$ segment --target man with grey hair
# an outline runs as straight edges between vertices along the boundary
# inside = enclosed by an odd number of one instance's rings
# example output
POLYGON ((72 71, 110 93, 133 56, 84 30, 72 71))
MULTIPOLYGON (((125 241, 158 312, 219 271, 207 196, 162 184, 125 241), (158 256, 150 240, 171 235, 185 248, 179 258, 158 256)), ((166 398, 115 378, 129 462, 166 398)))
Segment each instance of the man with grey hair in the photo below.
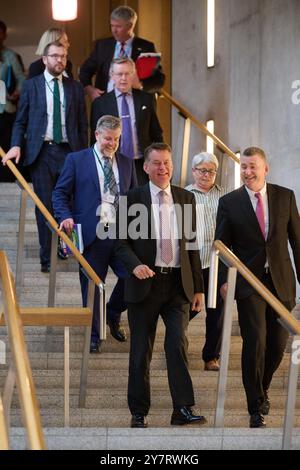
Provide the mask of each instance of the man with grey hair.
MULTIPOLYGON (((111 235, 116 222, 116 211, 120 196, 125 194, 136 185, 136 178, 133 160, 117 152, 121 133, 121 122, 119 118, 113 116, 105 115, 99 119, 96 129, 96 144, 90 148, 68 155, 53 194, 53 205, 55 215, 60 224, 60 228, 70 234, 75 224, 81 224, 84 248, 83 255, 104 283, 109 266, 119 278, 107 305, 107 320, 112 336, 119 341, 126 341, 126 334, 124 329, 120 327, 120 320, 121 314, 127 307, 123 300, 124 296, 124 279, 127 274, 125 269, 115 254, 115 240, 111 235)), ((98 352, 100 347, 99 330, 99 292, 97 288, 95 294, 90 352, 98 352)), ((80 277, 83 305, 87 306, 88 280, 80 270, 80 277)))
MULTIPOLYGON (((84 87, 86 92, 92 100, 113 89, 113 84, 109 77, 110 64, 114 58, 129 57, 135 62, 138 57, 141 53, 155 53, 155 47, 153 43, 134 35, 134 29, 137 19, 137 15, 135 11, 128 6, 120 6, 112 11, 110 18, 111 29, 113 37, 97 40, 90 56, 82 65, 80 69, 79 78, 84 87), (92 78, 96 73, 95 86, 92 85, 92 78)), ((153 75, 140 81, 136 75, 133 87, 139 89, 143 89, 148 92, 155 93, 164 86, 165 76, 160 66, 153 75)))
POLYGON ((91 121, 92 134, 98 120, 102 115, 109 114, 120 117, 122 121, 121 152, 128 157, 134 159, 138 182, 140 184, 144 184, 148 182, 148 177, 143 168, 144 159, 143 157, 144 151, 152 142, 163 142, 163 133, 156 113, 154 96, 141 90, 134 89, 133 85, 135 74, 135 64, 132 59, 126 57, 122 58, 117 58, 113 60, 110 68, 110 75, 114 83, 114 90, 102 96, 95 99, 92 104, 91 121))
MULTIPOLYGON (((194 156, 192 163, 192 171, 194 182, 185 188, 194 193, 196 201, 197 225, 197 235, 203 275, 205 292, 206 312, 206 341, 202 351, 202 358, 205 364, 203 368, 207 371, 218 371, 222 335, 223 317, 223 303, 222 298, 218 290, 217 304, 215 309, 207 308, 207 303, 209 272, 210 251, 214 239, 219 198, 227 193, 226 189, 221 187, 215 183, 219 163, 215 155, 206 152, 202 152, 194 156)), ((190 319, 194 318, 197 312, 190 311, 190 319)))

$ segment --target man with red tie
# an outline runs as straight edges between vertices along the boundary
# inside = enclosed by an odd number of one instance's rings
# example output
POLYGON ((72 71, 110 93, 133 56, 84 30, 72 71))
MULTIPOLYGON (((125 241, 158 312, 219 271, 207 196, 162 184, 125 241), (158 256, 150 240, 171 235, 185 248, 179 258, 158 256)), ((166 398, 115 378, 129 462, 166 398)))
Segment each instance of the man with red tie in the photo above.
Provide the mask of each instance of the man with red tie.
MULTIPOLYGON (((216 238, 222 240, 266 287, 291 311, 295 305, 295 277, 288 249, 288 241, 292 250, 298 279, 300 282, 300 220, 295 198, 294 192, 287 188, 265 182, 265 178, 269 169, 264 151, 256 147, 250 147, 245 150, 241 158, 241 178, 244 184, 242 187, 220 198, 217 217, 216 238)), ((265 427, 264 415, 269 413, 270 405, 268 390, 274 373, 280 365, 286 345, 288 333, 279 323, 277 314, 246 280, 238 274, 235 295, 237 303, 240 328, 243 341, 242 358, 242 368, 243 382, 247 398, 248 410, 250 417, 250 428, 265 427)), ((224 299, 227 290, 225 265, 220 266, 221 293, 224 299)))

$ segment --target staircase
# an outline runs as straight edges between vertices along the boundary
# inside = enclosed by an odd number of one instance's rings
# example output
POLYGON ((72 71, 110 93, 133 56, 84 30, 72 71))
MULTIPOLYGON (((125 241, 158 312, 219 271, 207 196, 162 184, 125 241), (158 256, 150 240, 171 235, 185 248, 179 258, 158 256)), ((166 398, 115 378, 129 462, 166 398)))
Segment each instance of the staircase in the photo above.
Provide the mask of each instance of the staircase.
MULTIPOLYGON (((63 428, 63 328, 52 328, 51 339, 51 350, 46 351, 47 332, 45 327, 34 328, 26 327, 25 332, 48 448, 57 449, 187 449, 280 448, 287 384, 289 356, 287 352, 273 380, 270 392, 271 411, 267 419, 267 429, 252 430, 248 428, 248 417, 240 370, 241 342, 236 316, 233 326, 225 411, 225 429, 214 429, 213 424, 218 374, 214 372, 204 372, 201 357, 201 351, 204 343, 205 325, 204 315, 199 315, 189 324, 189 361, 195 392, 196 408, 208 418, 208 425, 204 427, 169 427, 172 405, 168 387, 166 368, 163 349, 164 325, 159 322, 152 363, 151 378, 152 406, 148 418, 149 428, 144 430, 129 429, 130 414, 128 410, 126 397, 129 343, 118 343, 109 334, 100 355, 90 355, 86 408, 78 408, 79 385, 83 331, 80 327, 71 329, 70 361, 71 375, 70 406, 70 428, 63 428)), ((48 274, 40 273, 37 234, 33 204, 28 200, 26 224, 24 272, 23 287, 20 298, 20 306, 47 306, 48 274)), ((14 184, 0 183, 0 249, 6 249, 13 270, 15 269, 20 189, 14 184)), ((77 263, 70 259, 66 261, 58 260, 56 306, 81 306, 81 297, 77 263)), ((15 395, 11 411, 12 443, 13 448, 24 448, 24 432, 17 397, 15 395)), ((294 447, 300 449, 300 429, 294 429, 294 447)), ((0 383, 2 388, 8 368, 0 364, 0 383)), ((295 426, 300 428, 300 396, 298 396, 295 426)), ((115 283, 114 277, 111 273, 107 279, 107 296, 115 283)), ((6 330, 3 326, 0 330, 0 340, 6 341, 6 330)), ((125 313, 122 319, 128 331, 125 313)), ((10 360, 10 352, 7 351, 7 364, 10 360)))

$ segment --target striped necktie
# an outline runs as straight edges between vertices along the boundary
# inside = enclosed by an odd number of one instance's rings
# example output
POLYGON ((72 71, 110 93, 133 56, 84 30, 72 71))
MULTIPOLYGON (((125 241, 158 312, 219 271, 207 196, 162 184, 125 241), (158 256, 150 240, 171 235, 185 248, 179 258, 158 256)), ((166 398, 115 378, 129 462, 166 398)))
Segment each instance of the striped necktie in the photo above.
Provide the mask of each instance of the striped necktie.
POLYGON ((103 158, 104 160, 103 173, 104 171, 104 192, 105 192, 109 191, 111 195, 115 196, 114 203, 113 203, 116 209, 117 208, 119 199, 119 195, 118 188, 113 170, 112 165, 112 158, 104 156, 103 158))

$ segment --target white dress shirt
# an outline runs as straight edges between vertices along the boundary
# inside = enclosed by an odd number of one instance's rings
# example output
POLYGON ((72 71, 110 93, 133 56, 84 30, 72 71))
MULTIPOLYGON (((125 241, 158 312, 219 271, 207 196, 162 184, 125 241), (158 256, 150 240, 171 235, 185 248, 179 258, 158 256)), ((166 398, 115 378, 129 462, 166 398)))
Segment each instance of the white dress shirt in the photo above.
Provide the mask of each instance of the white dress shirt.
POLYGON ((62 142, 68 142, 66 130, 65 105, 65 99, 64 92, 62 75, 56 77, 52 76, 45 68, 44 74, 45 80, 47 111, 47 126, 45 136, 45 141, 49 141, 53 140, 53 98, 54 82, 54 78, 58 78, 58 82, 60 97, 61 122, 62 124, 62 142))
POLYGON ((172 248, 173 258, 171 262, 167 265, 161 258, 160 228, 159 205, 159 198, 158 194, 162 189, 151 182, 149 183, 154 220, 156 243, 156 253, 155 266, 164 267, 180 267, 180 249, 178 233, 178 227, 176 213, 170 185, 163 190, 168 194, 169 198, 170 212, 170 223, 172 248))

